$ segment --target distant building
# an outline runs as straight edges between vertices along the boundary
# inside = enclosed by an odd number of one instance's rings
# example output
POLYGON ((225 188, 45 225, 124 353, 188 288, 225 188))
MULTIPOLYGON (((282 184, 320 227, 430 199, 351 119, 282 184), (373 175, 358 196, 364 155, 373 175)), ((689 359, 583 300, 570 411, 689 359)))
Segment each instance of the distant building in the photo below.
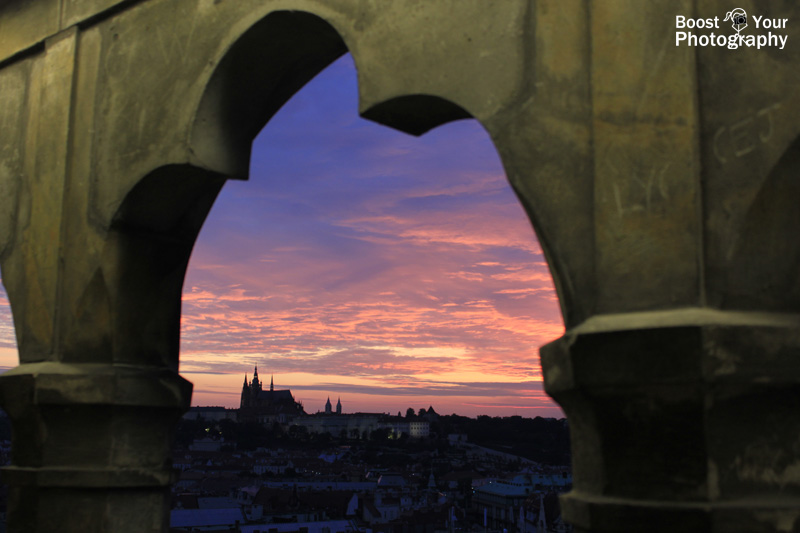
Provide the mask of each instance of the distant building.
POLYGON ((327 433, 337 437, 358 438, 369 438, 373 431, 384 428, 392 438, 399 438, 404 434, 413 438, 427 438, 430 434, 430 422, 426 419, 410 421, 399 416, 395 417, 382 413, 354 413, 343 414, 342 409, 341 399, 338 399, 334 414, 333 407, 329 397, 325 403, 324 412, 295 418, 292 422, 292 425, 303 427, 311 434, 327 433))
POLYGON ((226 419, 236 419, 238 411, 235 409, 229 409, 219 406, 211 406, 207 407, 191 407, 183 416, 184 419, 191 420, 218 421, 226 419))
MULTIPOLYGON (((332 405, 329 396, 325 405, 325 414, 333 414, 332 405)), ((339 398, 337 402, 336 411, 337 416, 342 414, 342 410, 341 399, 339 398)))
POLYGON ((430 434, 430 423, 427 421, 412 421, 408 423, 409 427, 409 436, 413 438, 427 438, 430 434))
POLYGON ((170 528, 180 531, 196 531, 223 530, 230 531, 230 528, 238 528, 240 524, 245 522, 245 517, 240 508, 228 509, 175 509, 170 512, 170 528))
POLYGON ((192 443, 188 446, 190 451, 196 451, 219 452, 223 443, 223 442, 209 438, 204 438, 200 439, 194 439, 192 443))
POLYGON ((451 433, 453 434, 448 434, 447 439, 448 437, 448 442, 452 445, 458 445, 456 444, 466 443, 468 440, 466 434, 460 433, 451 433))
POLYGON ((537 494, 532 496, 526 501, 524 506, 520 511, 519 519, 516 525, 519 533, 571 533, 573 530, 573 526, 563 521, 557 493, 551 492, 544 494, 537 494))
POLYGON ((254 372, 254 376, 250 384, 245 376, 240 401, 239 420, 246 422, 259 422, 265 424, 270 424, 274 423, 287 424, 295 417, 305 415, 305 411, 300 403, 296 402, 290 390, 274 390, 274 378, 271 378, 269 390, 263 390, 259 379, 256 365, 254 372))
POLYGON ((571 531, 571 527, 565 524, 560 518, 560 510, 556 493, 565 489, 571 481, 571 476, 548 474, 520 474, 509 480, 500 480, 474 487, 472 502, 473 511, 480 517, 485 517, 486 525, 491 528, 506 528, 528 533, 562 533, 571 531))
MULTIPOLYGON (((268 425, 275 423, 304 427, 307 432, 313 434, 328 433, 337 437, 358 438, 369 438, 374 430, 385 429, 392 438, 399 438, 404 434, 412 438, 427 438, 430 434, 430 421, 437 419, 438 415, 430 406, 424 417, 418 419, 410 420, 381 413, 360 413, 344 414, 341 399, 337 400, 335 411, 329 396, 324 407, 324 411, 311 415, 306 414, 302 405, 295 400, 290 390, 275 390, 272 377, 269 390, 263 390, 256 365, 251 383, 245 374, 237 420, 244 422, 257 422, 268 425)), ((209 411, 209 416, 223 416, 218 413, 209 411)))
POLYGON ((520 509, 534 492, 536 488, 527 476, 516 476, 513 480, 493 482, 475 488, 472 500, 473 507, 479 516, 484 516, 488 527, 495 528, 505 528, 509 526, 515 526, 519 519, 520 509))
POLYGON ((330 411, 326 413, 320 413, 296 418, 291 424, 303 427, 311 434, 328 433, 335 436, 344 436, 351 438, 368 437, 372 432, 380 427, 380 421, 385 415, 377 413, 334 414, 330 411))

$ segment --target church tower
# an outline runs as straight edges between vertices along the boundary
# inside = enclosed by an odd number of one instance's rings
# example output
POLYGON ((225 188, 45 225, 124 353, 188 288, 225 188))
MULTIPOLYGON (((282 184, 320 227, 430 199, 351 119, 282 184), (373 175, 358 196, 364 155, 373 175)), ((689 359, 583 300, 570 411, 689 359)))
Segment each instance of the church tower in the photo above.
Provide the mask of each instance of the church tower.
POLYGON ((251 383, 251 388, 253 396, 256 398, 262 389, 261 384, 259 381, 258 376, 257 365, 255 365, 254 377, 251 383))
POLYGON ((325 405, 325 414, 332 414, 332 406, 329 396, 325 405))
POLYGON ((241 395, 240 410, 237 417, 241 421, 269 424, 277 422, 287 425, 293 417, 305 414, 302 405, 295 400, 290 390, 276 390, 274 386, 274 376, 270 377, 269 389, 259 380, 257 364, 252 379, 249 384, 246 373, 241 395))
POLYGON ((339 415, 343 414, 342 413, 342 406, 340 398, 339 398, 337 402, 336 410, 336 414, 339 415))
POLYGON ((245 373, 243 388, 241 395, 240 404, 240 408, 247 407, 250 402, 250 387, 245 373))

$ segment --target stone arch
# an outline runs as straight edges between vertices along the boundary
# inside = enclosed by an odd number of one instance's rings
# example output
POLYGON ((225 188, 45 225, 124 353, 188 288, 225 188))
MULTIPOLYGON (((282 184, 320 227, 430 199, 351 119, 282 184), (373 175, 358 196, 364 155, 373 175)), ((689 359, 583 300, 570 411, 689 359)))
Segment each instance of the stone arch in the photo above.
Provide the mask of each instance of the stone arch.
POLYGON ((191 154, 201 166, 213 168, 233 178, 247 178, 251 142, 275 112, 297 91, 334 60, 345 53, 347 49, 339 33, 327 22, 318 16, 298 11, 276 11, 268 14, 244 31, 223 54, 207 83, 195 113, 189 136, 191 154))
MULTIPOLYGON (((273 11, 252 25, 238 37, 224 53, 208 81, 195 113, 189 136, 192 155, 201 166, 213 168, 231 177, 246 178, 252 140, 287 100, 327 66, 349 50, 342 35, 329 22, 317 15, 303 11, 273 11)), ((459 105, 441 96, 430 94, 407 94, 388 98, 373 104, 361 112, 362 117, 413 135, 419 135, 453 120, 473 118, 472 114, 459 105)), ((355 53, 354 58, 358 68, 359 59, 355 53)))
MULTIPOLYGON (((119 327, 131 331, 152 331, 155 326, 162 327, 157 342, 158 354, 149 354, 177 369, 180 314, 180 293, 193 243, 211 206, 225 179, 248 179, 251 143, 258 133, 291 97, 326 67, 349 50, 345 39, 329 21, 311 12, 277 10, 267 14, 240 32, 213 62, 217 65, 206 81, 189 128, 190 164, 164 166, 148 174, 128 194, 114 218, 115 242, 125 241, 126 253, 139 266, 125 269, 127 273, 148 284, 150 293, 160 295, 160 300, 153 299, 142 308, 159 310, 134 317, 126 310, 126 319, 120 318, 119 327), (154 224, 140 214, 149 209, 164 210, 165 219, 172 219, 170 203, 181 204, 185 194, 200 200, 192 214, 192 228, 181 228, 182 256, 175 258, 175 271, 169 271, 170 280, 157 280, 135 247, 158 247, 176 238, 167 236, 174 224, 156 224, 161 228, 155 242, 139 242, 136 238, 122 237, 122 233, 134 228, 149 228, 154 224), (275 50, 288 50, 282 57, 275 50), (141 328, 145 321, 154 327, 141 328)), ((498 141, 491 128, 463 103, 442 95, 429 93, 411 93, 391 96, 382 100, 371 99, 368 107, 361 106, 360 114, 363 118, 417 137, 454 120, 476 119, 495 147, 498 141)), ((551 253, 540 240, 562 307, 561 288, 551 253)), ((539 237, 531 213, 534 208, 511 182, 511 186, 533 226, 533 236, 539 237)), ((144 342, 144 338, 136 338, 128 345, 135 346, 144 342)), ((497 155, 506 169, 502 151, 497 155)), ((359 65, 358 55, 354 54, 354 62, 359 65)), ((359 70, 360 94, 362 77, 359 70)))
POLYGON ((413 135, 421 135, 441 125, 454 120, 473 118, 471 114, 460 106, 442 97, 426 94, 415 94, 392 98, 373 106, 362 113, 363 117, 413 135))
MULTIPOLYGON (((574 259, 565 255, 554 242, 562 228, 552 229, 545 224, 553 216, 544 209, 550 192, 547 185, 536 192, 542 195, 540 199, 520 185, 520 179, 512 169, 521 170, 520 149, 507 135, 516 135, 504 117, 497 117, 496 109, 486 110, 483 103, 471 105, 469 95, 444 94, 437 82, 405 90, 376 86, 370 71, 374 66, 375 58, 365 59, 360 35, 341 20, 309 11, 275 9, 242 30, 222 52, 199 100, 189 132, 189 150, 192 163, 233 178, 247 179, 252 140, 287 100, 333 61, 348 51, 353 55, 358 72, 360 111, 362 117, 403 132, 418 136, 454 120, 474 118, 485 129, 498 153, 511 187, 526 213, 550 270, 565 323, 569 326, 577 324, 589 313, 591 299, 578 295, 587 280, 576 278, 574 259), (276 55, 275 50, 289 53, 276 55)), ((585 193, 575 195, 583 202, 585 193)), ((475 89, 475 97, 484 91, 475 89)))
MULTIPOLYGON (((361 116, 416 136, 448 121, 473 117, 480 122, 494 142, 512 185, 534 225, 551 270, 564 314, 574 298, 563 297, 576 291, 569 279, 575 274, 561 264, 569 261, 550 246, 557 236, 539 231, 549 216, 533 216, 545 202, 533 202, 531 192, 522 190, 510 170, 521 166, 507 138, 499 130, 513 131, 498 111, 500 105, 517 105, 511 94, 518 81, 519 58, 513 55, 508 76, 481 76, 497 83, 452 84, 453 72, 442 74, 436 69, 455 44, 448 41, 434 54, 425 54, 416 49, 399 55, 414 72, 402 80, 375 66, 385 59, 383 52, 369 53, 384 30, 392 40, 406 41, 411 19, 398 26, 379 23, 380 31, 370 31, 370 24, 382 17, 397 18, 403 11, 402 6, 364 12, 353 25, 353 15, 313 4, 258 6, 246 10, 214 3, 214 8, 227 13, 225 22, 206 22, 204 28, 216 30, 201 51, 175 68, 181 79, 180 90, 168 91, 161 103, 154 99, 172 83, 163 76, 143 96, 127 90, 123 83, 130 70, 154 64, 154 70, 171 68, 186 58, 187 50, 170 41, 161 56, 143 46, 123 47, 126 33, 99 18, 75 38, 87 55, 85 63, 106 68, 79 99, 93 100, 113 119, 92 123, 100 132, 92 149, 100 154, 89 185, 90 223, 105 242, 95 264, 70 283, 79 288, 69 295, 75 307, 57 316, 56 336, 64 331, 63 345, 56 348, 66 354, 65 360, 92 361, 92 354, 112 350, 122 362, 144 339, 131 333, 131 309, 123 307, 125 287, 158 286, 155 278, 147 280, 147 266, 136 272, 122 264, 122 257, 140 258, 149 245, 132 237, 150 230, 147 223, 127 221, 146 204, 161 219, 169 217, 168 198, 182 211, 184 201, 176 191, 203 196, 219 190, 222 178, 247 178, 251 140, 288 98, 327 65, 350 49, 359 68, 361 116), (90 331, 108 331, 102 341, 90 331), (485 103, 484 94, 498 94, 485 103), (93 342, 98 349, 88 349, 93 342)), ((497 11, 485 14, 507 25, 522 8, 520 4, 507 12, 497 11)), ((174 4, 150 4, 161 17, 175 16, 180 10, 174 4)), ((119 13, 128 31, 143 19, 137 19, 138 8, 119 13)), ((509 45, 504 33, 486 44, 503 51, 509 45)), ((183 243, 184 236, 168 235, 176 228, 163 228, 158 240, 178 239, 183 243)), ((159 348, 161 361, 177 361, 177 357, 159 348)), ((177 342, 164 340, 160 343, 177 354, 177 342)), ((180 276, 166 294, 177 294, 180 276)), ((435 11, 431 14, 447 22, 451 17, 435 11)), ((478 68, 465 79, 482 74, 478 68)), ((203 222, 200 216, 194 234, 203 222)), ((162 32, 150 37, 163 39, 162 32)), ((420 45, 409 40, 412 49, 420 45)))
POLYGON ((178 355, 181 290, 186 269, 194 242, 213 203, 225 180, 224 176, 190 165, 166 165, 151 172, 136 184, 126 196, 112 220, 104 252, 104 270, 98 269, 82 298, 87 302, 78 309, 93 310, 93 315, 108 306, 110 314, 108 318, 95 316, 86 321, 80 312, 76 314, 76 321, 84 320, 86 327, 69 328, 77 335, 87 329, 94 331, 84 342, 65 342, 65 352, 88 353, 96 352, 84 343, 104 338, 96 334, 105 325, 114 342, 109 342, 114 363, 148 364, 178 370, 178 355))

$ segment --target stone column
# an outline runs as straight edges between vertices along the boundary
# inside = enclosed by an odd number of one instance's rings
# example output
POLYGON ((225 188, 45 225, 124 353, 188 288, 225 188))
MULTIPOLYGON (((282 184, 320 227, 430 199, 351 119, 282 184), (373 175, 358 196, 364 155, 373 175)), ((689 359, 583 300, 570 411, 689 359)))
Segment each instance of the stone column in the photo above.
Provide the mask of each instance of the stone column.
MULTIPOLYGON (((195 236, 225 179, 185 165, 170 165, 154 171, 137 184, 119 207, 92 263, 77 246, 62 255, 73 268, 65 274, 78 282, 60 288, 55 333, 40 321, 45 310, 28 302, 15 317, 20 340, 20 366, 0 376, 0 403, 11 417, 13 432, 13 462, 2 473, 10 488, 8 525, 14 533, 167 532, 170 504, 171 454, 175 425, 189 406, 193 385, 178 375, 178 355, 181 287, 195 236), (169 209, 158 210, 159 201, 165 202, 169 209)), ((5 278, 12 303, 21 291, 31 289, 16 276, 15 261, 10 262, 12 276, 5 278)), ((25 244, 12 259, 22 257, 31 249, 25 244)))
POLYGON ((170 457, 175 425, 182 412, 188 408, 192 385, 170 370, 143 366, 102 364, 72 364, 43 362, 23 364, 0 377, 0 399, 13 424, 13 464, 3 470, 3 479, 9 486, 8 527, 11 532, 162 532, 167 530, 170 504, 170 485, 174 480, 170 457))
MULTIPOLYGON (((565 519, 582 532, 604 533, 631 532, 775 533, 800 531, 800 286, 798 279, 800 213, 786 203, 800 199, 798 121, 795 56, 770 49, 701 48, 675 45, 675 15, 722 20, 728 7, 721 2, 589 2, 587 61, 584 66, 591 78, 588 112, 592 143, 583 173, 592 195, 592 206, 570 216, 591 218, 592 230, 573 240, 552 241, 551 256, 565 257, 563 250, 587 250, 582 262, 572 261, 576 275, 563 268, 553 273, 564 295, 586 279, 565 311, 566 335, 541 350, 546 390, 561 404, 569 420, 573 450, 574 488, 561 499, 565 519)), ((793 5, 751 5, 749 14, 790 19, 798 13, 793 5)), ((716 33, 733 33, 728 25, 716 33)))
POLYGON ((591 320, 541 350, 547 390, 563 407, 569 420, 573 449, 574 490, 561 499, 564 517, 581 531, 610 533, 622 531, 752 533, 800 530, 800 464, 797 459, 800 446, 800 369, 796 362, 800 354, 800 331, 797 316, 762 313, 739 313, 692 309, 612 316, 591 320))
POLYGON ((99 29, 80 30, 74 25, 46 39, 43 48, 0 70, 3 104, 0 108, 0 208, 0 255, 4 282, 13 311, 21 365, 0 376, 0 404, 10 417, 13 431, 12 464, 3 469, 3 479, 9 486, 8 525, 11 533, 165 532, 168 528, 170 484, 173 480, 170 458, 175 424, 190 404, 192 385, 177 374, 181 286, 194 239, 224 180, 183 165, 162 166, 137 182, 136 186, 112 187, 111 174, 97 171, 94 113, 102 37, 99 29))

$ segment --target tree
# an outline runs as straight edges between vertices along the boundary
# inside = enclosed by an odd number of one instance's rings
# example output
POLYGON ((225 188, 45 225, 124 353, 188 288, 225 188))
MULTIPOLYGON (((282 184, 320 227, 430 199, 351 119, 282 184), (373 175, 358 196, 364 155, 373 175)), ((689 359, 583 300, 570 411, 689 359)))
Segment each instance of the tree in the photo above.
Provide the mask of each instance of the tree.
POLYGON ((370 439, 374 441, 378 441, 380 442, 388 440, 389 436, 389 432, 388 428, 380 427, 372 431, 370 435, 370 439))
POLYGON ((235 421, 228 419, 223 419, 218 422, 217 426, 219 430, 220 435, 227 442, 231 442, 236 440, 237 424, 235 421))
POLYGON ((289 436, 295 439, 302 439, 304 440, 308 438, 308 430, 306 426, 302 426, 293 425, 289 427, 289 436))
POLYGON ((415 411, 413 408, 409 407, 406 412, 406 418, 411 418, 415 416, 415 411))

